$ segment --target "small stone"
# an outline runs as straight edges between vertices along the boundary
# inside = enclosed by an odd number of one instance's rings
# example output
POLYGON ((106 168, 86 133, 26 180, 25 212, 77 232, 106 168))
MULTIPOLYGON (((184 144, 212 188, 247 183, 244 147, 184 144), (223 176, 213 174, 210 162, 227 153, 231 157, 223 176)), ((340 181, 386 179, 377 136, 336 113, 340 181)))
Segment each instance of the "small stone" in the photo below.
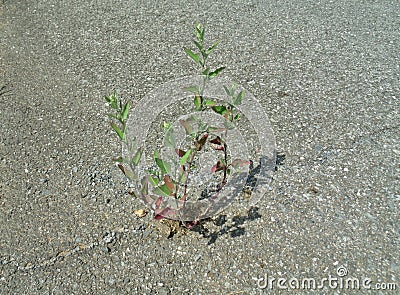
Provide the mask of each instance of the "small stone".
POLYGON ((137 217, 141 218, 147 215, 148 212, 144 209, 138 209, 140 210, 135 210, 134 213, 137 217))
POLYGON ((112 250, 108 247, 106 246, 101 248, 103 252, 110 253, 111 251, 112 250))

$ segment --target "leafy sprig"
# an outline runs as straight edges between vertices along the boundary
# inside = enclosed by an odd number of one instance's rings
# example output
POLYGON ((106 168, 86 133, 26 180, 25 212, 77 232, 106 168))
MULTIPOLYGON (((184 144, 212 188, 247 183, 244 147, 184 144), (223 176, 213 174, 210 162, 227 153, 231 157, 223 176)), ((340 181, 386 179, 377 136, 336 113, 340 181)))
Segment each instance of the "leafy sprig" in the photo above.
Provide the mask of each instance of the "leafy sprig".
MULTIPOLYGON (((199 112, 211 110, 225 118, 224 126, 212 126, 195 116, 179 121, 180 126, 185 130, 187 138, 190 143, 188 147, 178 147, 172 123, 165 122, 161 125, 165 135, 165 147, 171 151, 162 157, 158 151, 154 151, 153 158, 154 166, 147 170, 146 176, 141 179, 140 193, 144 196, 149 195, 149 185, 153 188, 151 192, 159 197, 154 200, 155 218, 159 219, 170 214, 175 214, 173 209, 163 206, 163 198, 172 197, 178 199, 184 204, 187 200, 190 175, 195 169, 195 159, 201 152, 210 152, 209 148, 213 149, 218 156, 215 163, 210 169, 210 173, 222 173, 217 191, 217 195, 227 181, 227 176, 241 167, 249 165, 250 161, 239 159, 230 159, 226 139, 228 130, 235 128, 234 123, 240 120, 240 113, 236 108, 241 104, 246 92, 242 90, 238 91, 238 86, 235 84, 230 87, 223 86, 229 99, 225 104, 203 96, 208 81, 221 73, 225 69, 224 65, 211 70, 207 63, 209 56, 218 47, 219 41, 213 42, 211 46, 207 46, 205 40, 205 28, 200 24, 196 24, 193 42, 196 49, 183 48, 187 55, 195 64, 203 78, 200 85, 190 86, 184 89, 194 94, 193 102, 195 109, 199 112), (172 167, 179 167, 173 171, 172 167)), ((124 104, 115 92, 105 98, 113 113, 107 115, 113 120, 109 124, 126 147, 130 157, 120 157, 114 160, 123 173, 131 180, 138 180, 137 169, 143 152, 143 147, 136 148, 136 143, 134 138, 130 140, 127 136, 127 121, 129 116, 130 106, 129 100, 124 104)))
POLYGON ((139 164, 142 154, 143 150, 140 146, 134 154, 134 151, 136 144, 135 139, 128 141, 126 134, 126 126, 129 115, 130 106, 130 102, 128 101, 125 103, 119 98, 116 92, 104 97, 105 99, 111 109, 115 112, 107 114, 109 118, 113 120, 109 123, 114 131, 115 131, 119 138, 127 147, 130 155, 134 155, 130 158, 120 157, 114 159, 118 166, 125 176, 132 180, 136 180, 137 176, 135 172, 135 167, 139 164), (116 122, 120 124, 118 126, 116 122))

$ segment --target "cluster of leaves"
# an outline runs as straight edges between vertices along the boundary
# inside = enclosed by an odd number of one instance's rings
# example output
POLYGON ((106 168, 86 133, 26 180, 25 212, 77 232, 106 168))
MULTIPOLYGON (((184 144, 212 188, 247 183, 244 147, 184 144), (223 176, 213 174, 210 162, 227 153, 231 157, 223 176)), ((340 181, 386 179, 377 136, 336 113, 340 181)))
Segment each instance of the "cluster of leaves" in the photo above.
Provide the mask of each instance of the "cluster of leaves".
MULTIPOLYGON (((136 144, 133 138, 130 142, 127 138, 126 133, 126 126, 129 114, 130 106, 130 102, 123 103, 119 98, 116 92, 104 97, 110 107, 114 112, 108 114, 108 117, 114 120, 110 122, 111 127, 116 133, 121 141, 126 144, 129 151, 129 155, 133 155, 136 144)), ((119 157, 114 160, 118 166, 125 176, 132 180, 136 180, 137 176, 135 173, 135 167, 139 164, 143 150, 143 148, 139 147, 135 154, 130 158, 119 157), (129 169, 123 164, 128 165, 129 169)))
POLYGON ((226 94, 230 97, 230 101, 227 105, 219 104, 214 100, 204 98, 203 94, 208 81, 221 73, 225 67, 219 67, 214 70, 207 66, 207 60, 209 56, 215 49, 219 42, 217 41, 207 48, 205 41, 205 29, 201 24, 197 24, 195 29, 193 42, 198 50, 193 51, 188 48, 184 49, 186 53, 194 62, 203 77, 202 84, 188 87, 184 89, 193 93, 195 110, 202 112, 208 109, 212 110, 225 118, 224 127, 214 127, 193 116, 186 120, 179 121, 191 143, 187 149, 182 149, 177 146, 174 135, 174 131, 170 123, 164 123, 163 126, 165 133, 165 146, 171 149, 171 155, 169 159, 179 170, 176 175, 172 175, 171 164, 168 160, 160 158, 158 153, 154 153, 154 159, 155 165, 159 169, 151 170, 148 176, 148 181, 154 188, 153 192, 162 196, 171 196, 183 201, 187 200, 187 189, 189 176, 193 169, 193 163, 198 153, 202 151, 205 144, 209 145, 212 149, 221 153, 217 161, 210 169, 210 173, 222 172, 223 175, 219 187, 220 190, 226 182, 227 175, 231 173, 233 167, 235 169, 240 166, 247 165, 248 161, 237 159, 230 161, 227 144, 225 139, 228 129, 234 128, 233 122, 237 122, 240 118, 240 114, 234 109, 241 104, 245 94, 243 90, 237 93, 237 84, 229 88, 224 86, 226 94), (175 154, 178 156, 179 162, 176 158, 175 154))
POLYGON ((220 67, 212 71, 207 65, 207 60, 209 56, 215 49, 219 43, 219 41, 214 42, 212 46, 205 50, 205 44, 204 40, 205 32, 205 28, 201 24, 197 24, 195 30, 194 34, 196 38, 192 40, 198 50, 198 53, 193 52, 190 48, 183 48, 187 54, 196 64, 200 69, 200 73, 209 79, 210 79, 216 76, 226 68, 224 67, 220 67))
MULTIPOLYGON (((153 188, 152 193, 159 196, 155 203, 155 212, 156 218, 163 218, 173 209, 167 208, 162 208, 163 197, 173 197, 184 204, 187 200, 188 193, 189 177, 195 168, 195 160, 201 152, 209 152, 213 149, 218 156, 215 164, 209 169, 210 173, 220 173, 218 192, 226 184, 227 176, 240 167, 249 165, 249 161, 238 159, 232 160, 229 155, 226 139, 228 130, 235 128, 234 124, 240 120, 240 114, 237 108, 242 102, 245 95, 244 90, 238 91, 238 85, 223 88, 230 99, 229 102, 222 103, 203 96, 208 81, 221 73, 225 67, 219 67, 214 70, 207 66, 207 60, 218 44, 218 40, 208 48, 205 43, 205 28, 199 23, 195 28, 193 42, 198 50, 192 50, 184 47, 185 52, 198 68, 203 78, 201 84, 184 88, 194 95, 193 103, 196 111, 201 112, 211 110, 224 118, 224 126, 211 126, 196 116, 192 116, 185 120, 180 120, 179 124, 184 128, 187 140, 190 144, 186 147, 178 146, 171 123, 164 122, 162 127, 165 133, 165 147, 171 151, 162 159, 158 151, 154 151, 153 157, 154 165, 141 180, 141 194, 146 197, 149 193, 149 184, 153 188)), ((140 146, 135 153, 135 140, 129 141, 126 136, 126 127, 130 106, 129 102, 123 103, 118 98, 117 93, 104 97, 114 113, 108 115, 114 121, 109 123, 120 139, 127 147, 131 158, 120 157, 114 160, 118 162, 118 166, 129 179, 137 180, 136 167, 140 161, 143 150, 140 146)))
POLYGON ((205 29, 201 24, 197 24, 194 34, 196 39, 192 40, 197 48, 197 52, 193 51, 189 48, 185 48, 185 51, 189 57, 193 60, 203 78, 203 83, 200 85, 196 85, 184 88, 185 90, 194 94, 194 98, 193 102, 197 111, 203 111, 207 109, 211 109, 215 112, 225 117, 228 121, 233 122, 240 120, 240 114, 233 111, 237 106, 241 104, 245 94, 243 90, 236 94, 237 88, 237 84, 229 88, 225 86, 224 87, 226 94, 231 98, 231 102, 227 106, 223 105, 219 105, 216 101, 204 98, 203 94, 208 81, 221 73, 226 68, 223 66, 212 71, 207 65, 206 63, 209 56, 215 49, 219 43, 219 41, 214 42, 208 49, 205 49, 205 43, 204 39, 205 33, 205 29))

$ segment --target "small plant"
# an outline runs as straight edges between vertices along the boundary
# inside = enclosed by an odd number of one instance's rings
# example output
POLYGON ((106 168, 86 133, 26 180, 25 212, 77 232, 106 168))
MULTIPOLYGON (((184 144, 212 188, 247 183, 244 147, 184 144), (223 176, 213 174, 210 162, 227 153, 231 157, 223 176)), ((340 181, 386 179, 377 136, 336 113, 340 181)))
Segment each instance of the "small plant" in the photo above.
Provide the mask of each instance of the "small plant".
MULTIPOLYGON (((128 119, 130 107, 130 102, 123 103, 118 97, 117 93, 115 92, 111 95, 104 97, 108 104, 115 112, 108 114, 108 117, 114 120, 110 122, 111 127, 116 133, 121 141, 127 146, 128 150, 132 153, 135 148, 135 139, 128 141, 126 134, 127 119, 128 119), (120 124, 118 125, 113 121, 116 121, 120 124)), ((124 174, 126 176, 131 180, 137 180, 137 176, 134 173, 136 169, 134 169, 139 163, 143 150, 140 146, 132 158, 125 158, 121 157, 113 159, 124 174), (127 164, 131 169, 127 169, 123 164, 127 164)))
POLYGON ((207 47, 205 41, 205 28, 199 23, 195 28, 193 43, 197 50, 183 48, 187 55, 195 64, 202 78, 200 85, 190 85, 184 89, 193 94, 193 101, 194 111, 200 115, 191 115, 178 120, 178 126, 173 126, 172 122, 163 122, 162 127, 164 134, 164 154, 157 150, 153 151, 153 166, 146 169, 144 177, 139 177, 138 169, 144 148, 140 146, 135 152, 135 139, 127 139, 127 121, 129 116, 130 102, 123 103, 115 93, 105 97, 108 104, 114 112, 108 115, 112 119, 111 126, 125 146, 130 157, 121 157, 114 159, 123 173, 130 179, 141 183, 140 190, 133 193, 146 201, 150 198, 153 202, 153 208, 156 219, 169 218, 177 218, 178 211, 184 208, 189 200, 199 200, 201 195, 213 200, 218 198, 219 193, 226 184, 229 176, 241 170, 241 167, 248 166, 250 161, 231 157, 227 140, 228 131, 234 129, 240 118, 240 113, 237 107, 241 104, 245 94, 244 90, 239 91, 236 84, 229 87, 223 86, 225 92, 229 99, 223 101, 204 96, 208 82, 222 72, 225 67, 219 67, 213 70, 207 64, 208 58, 218 45, 218 41, 207 47), (189 188, 191 183, 196 183, 196 175, 202 172, 214 175, 212 185, 201 191, 189 188), (212 112, 222 119, 223 124, 209 123, 201 115, 212 112), (208 159, 215 159, 209 167, 199 167, 200 157, 204 154, 209 155, 208 159), (185 138, 184 143, 178 143, 175 134, 176 128, 183 128, 185 132, 185 138), (172 198, 177 201, 178 207, 173 208, 164 204, 167 198, 172 198))

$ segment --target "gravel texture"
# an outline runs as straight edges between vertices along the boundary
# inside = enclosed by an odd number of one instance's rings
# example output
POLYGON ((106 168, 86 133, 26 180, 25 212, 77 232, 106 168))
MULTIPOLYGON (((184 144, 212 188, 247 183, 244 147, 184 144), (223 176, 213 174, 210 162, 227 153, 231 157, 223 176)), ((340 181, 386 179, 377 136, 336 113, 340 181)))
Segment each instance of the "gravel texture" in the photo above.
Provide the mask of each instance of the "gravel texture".
POLYGON ((2 0, 0 7, 0 294, 286 294, 398 294, 400 266, 399 112, 400 84, 400 2, 387 0, 311 1, 301 0, 205 2, 109 0, 87 1, 32 1, 2 0), (275 133, 279 158, 271 191, 252 211, 230 209, 189 232, 174 224, 154 222, 149 214, 143 218, 136 217, 134 210, 142 209, 144 205, 127 193, 128 184, 110 159, 121 149, 108 125, 103 97, 114 88, 124 97, 137 101, 153 88, 172 79, 193 74, 193 68, 181 49, 190 42, 192 28, 196 20, 206 23, 210 40, 218 38, 222 41, 212 61, 227 66, 226 75, 239 82, 257 97, 268 113, 275 133), (264 276, 291 279, 339 277, 338 268, 349 271, 345 278, 370 278, 374 289, 377 283, 396 284, 397 290, 349 290, 338 287, 313 290, 291 289, 279 290, 276 284, 262 289, 257 285, 264 276))

